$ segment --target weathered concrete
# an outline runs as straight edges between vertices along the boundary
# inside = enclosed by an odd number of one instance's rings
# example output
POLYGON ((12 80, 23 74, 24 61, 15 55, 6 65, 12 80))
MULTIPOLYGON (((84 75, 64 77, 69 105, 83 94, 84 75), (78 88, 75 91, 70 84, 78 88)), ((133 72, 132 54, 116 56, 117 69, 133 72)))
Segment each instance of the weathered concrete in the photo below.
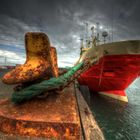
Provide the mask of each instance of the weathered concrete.
POLYGON ((69 86, 71 87, 66 88, 63 93, 59 94, 55 94, 51 95, 44 99, 34 99, 19 105, 12 104, 10 100, 6 99, 0 99, 0 130, 1 131, 5 133, 17 135, 36 137, 57 138, 55 139, 64 140, 79 140, 82 138, 80 137, 81 133, 79 115, 78 113, 76 99, 75 100, 74 90, 73 86, 69 86))
MULTIPOLYGON (((73 86, 64 90, 64 92, 65 94, 56 95, 55 93, 54 95, 51 95, 49 97, 45 99, 36 99, 34 103, 34 100, 27 102, 24 104, 17 106, 13 104, 9 100, 7 100, 7 97, 10 97, 12 92, 13 92, 13 86, 8 86, 2 83, 2 84, 0 79, 0 108, 1 113, 0 112, 1 124, 4 123, 4 120, 6 121, 6 124, 4 129, 5 131, 3 131, 4 133, 0 132, 0 139, 2 139, 2 140, 17 140, 17 139, 20 139, 20 140, 46 140, 46 137, 47 137, 47 140, 52 140, 52 137, 48 137, 42 133, 44 132, 44 130, 42 126, 45 125, 46 127, 52 125, 53 124, 53 121, 55 125, 52 126, 55 127, 58 126, 60 124, 61 127, 61 129, 63 132, 60 132, 60 134, 64 134, 66 131, 64 129, 69 126, 70 130, 72 130, 70 132, 72 132, 73 131, 73 127, 70 128, 70 126, 74 126, 74 130, 77 130, 78 132, 74 134, 71 133, 71 136, 70 137, 65 137, 64 140, 77 140, 80 139, 80 140, 92 140, 92 138, 94 138, 95 140, 103 140, 103 136, 102 133, 96 122, 92 113, 90 110, 81 93, 78 89, 76 89, 76 96, 77 96, 78 105, 79 105, 79 107, 77 107, 77 104, 75 100, 74 89, 73 86), (12 126, 16 126, 12 128, 12 131, 9 132, 4 132, 8 130, 5 130, 7 128, 7 122, 8 124, 12 124, 12 126), (82 123, 83 130, 85 131, 82 133, 80 128, 82 123), (36 129, 41 127, 41 132, 37 132, 36 129), (80 113, 80 116, 81 116, 81 124, 80 124, 80 121, 79 121, 79 113, 80 113), (20 129, 23 130, 25 128, 26 132, 24 131, 24 133, 20 129), (48 120, 48 118, 50 119, 50 122, 47 121, 48 120), (4 108, 8 108, 5 111, 4 108), (33 110, 37 110, 33 113, 33 110), (9 121, 10 117, 11 117, 11 121, 9 121), (37 133, 34 134, 33 132, 35 132, 36 131, 37 133), (32 128, 33 125, 33 129, 29 129, 29 128, 32 128), (77 108, 79 108, 79 113, 77 108), (84 133, 84 138, 82 134, 84 133), (4 117, 5 119, 1 120, 4 117), (39 136, 39 133, 42 134, 39 136), (73 123, 71 125, 68 124, 73 123), (18 129, 17 129, 17 126, 18 126, 18 129), (95 136, 96 136, 96 139, 95 139, 95 136), (90 139, 90 137, 93 137, 90 139), (41 101, 42 103, 40 104, 41 101), (24 107, 26 107, 25 109, 24 107), (50 114, 50 112, 52 113, 50 114), (32 121, 34 119, 34 121, 32 121), (43 122, 44 120, 45 122, 43 122), (47 123, 49 124, 47 125, 47 123), (63 125, 63 123, 65 124, 63 125), (17 123, 18 125, 16 125, 17 123), (60 122, 60 123, 57 123, 60 122), (14 117, 15 116, 15 118, 14 117), (21 122, 22 121, 22 123, 21 122)), ((53 138, 54 140, 62 139, 63 140, 63 136, 58 138, 58 139, 53 138)), ((3 75, 5 72, 0 72, 1 75, 0 76, 3 75)), ((50 132, 52 132, 50 128, 50 132)), ((8 127, 8 129, 11 129, 8 127)), ((57 127, 58 129, 59 127, 57 127)))
POLYGON ((89 107, 83 97, 81 93, 77 87, 76 89, 76 95, 79 109, 81 121, 83 130, 84 138, 86 140, 105 140, 104 136, 95 119, 89 107))

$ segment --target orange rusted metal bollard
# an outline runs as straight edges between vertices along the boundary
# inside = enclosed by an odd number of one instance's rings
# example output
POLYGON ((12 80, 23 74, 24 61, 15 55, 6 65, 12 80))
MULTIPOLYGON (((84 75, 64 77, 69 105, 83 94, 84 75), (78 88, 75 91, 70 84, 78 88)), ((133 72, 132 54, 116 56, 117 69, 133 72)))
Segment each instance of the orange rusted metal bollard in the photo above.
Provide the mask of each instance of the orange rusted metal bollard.
POLYGON ((16 68, 4 75, 2 81, 7 84, 16 84, 30 82, 40 79, 44 79, 44 77, 48 79, 53 76, 53 77, 57 77, 58 75, 57 57, 56 50, 54 47, 51 47, 50 42, 48 36, 43 33, 27 33, 25 36, 25 40, 26 48, 25 46, 26 52, 26 60, 25 64, 16 67, 16 68))

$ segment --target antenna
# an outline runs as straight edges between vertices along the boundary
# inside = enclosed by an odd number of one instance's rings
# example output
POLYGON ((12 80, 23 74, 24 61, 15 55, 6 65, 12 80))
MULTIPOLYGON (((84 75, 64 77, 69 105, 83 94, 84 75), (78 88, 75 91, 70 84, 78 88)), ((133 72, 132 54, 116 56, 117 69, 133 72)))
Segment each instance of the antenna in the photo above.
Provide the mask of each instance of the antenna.
POLYGON ((81 43, 81 49, 84 48, 83 39, 83 38, 80 39, 81 43))
POLYGON ((108 32, 107 31, 103 31, 102 34, 102 35, 104 38, 104 44, 106 41, 106 37, 108 36, 108 32))
POLYGON ((7 61, 7 57, 5 55, 4 59, 4 63, 6 67, 7 61))
POLYGON ((92 34, 91 37, 94 38, 94 26, 92 26, 91 29, 92 34))
POLYGON ((112 5, 112 43, 114 39, 114 5, 112 5))
POLYGON ((99 27, 100 23, 98 22, 96 23, 97 27, 97 42, 99 42, 99 27))
POLYGON ((85 26, 86 24, 85 30, 86 28, 86 47, 88 47, 88 41, 89 43, 88 36, 88 23, 86 21, 85 26))
POLYGON ((96 47, 96 37, 94 35, 94 26, 91 27, 92 36, 91 34, 92 42, 92 49, 95 45, 96 47))
POLYGON ((85 23, 86 27, 86 40, 88 40, 88 23, 87 22, 85 23))

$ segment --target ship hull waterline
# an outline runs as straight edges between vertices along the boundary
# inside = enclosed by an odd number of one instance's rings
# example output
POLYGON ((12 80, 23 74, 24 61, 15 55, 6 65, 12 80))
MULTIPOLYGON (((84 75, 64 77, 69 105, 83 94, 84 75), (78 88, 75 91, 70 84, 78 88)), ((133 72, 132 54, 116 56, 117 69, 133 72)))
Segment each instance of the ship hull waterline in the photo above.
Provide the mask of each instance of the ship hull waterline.
POLYGON ((118 55, 112 54, 114 55, 107 55, 99 59, 100 60, 85 72, 83 73, 82 74, 78 80, 78 81, 80 84, 81 85, 86 85, 91 90, 89 91, 97 92, 102 95, 104 95, 123 101, 128 102, 128 99, 125 91, 129 86, 140 74, 140 54, 122 54, 118 55))

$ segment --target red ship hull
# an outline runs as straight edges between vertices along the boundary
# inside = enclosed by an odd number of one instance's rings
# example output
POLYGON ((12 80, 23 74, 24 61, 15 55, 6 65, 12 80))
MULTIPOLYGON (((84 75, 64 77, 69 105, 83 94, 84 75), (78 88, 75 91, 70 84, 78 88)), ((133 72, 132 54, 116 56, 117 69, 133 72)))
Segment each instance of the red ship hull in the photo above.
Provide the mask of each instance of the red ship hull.
POLYGON ((85 72, 82 74, 78 80, 81 85, 87 85, 91 91, 95 92, 99 92, 101 94, 105 95, 124 101, 128 101, 127 97, 125 93, 125 89, 140 75, 140 54, 129 54, 123 55, 125 54, 122 54, 118 55, 107 55, 99 59, 100 60, 85 72))

